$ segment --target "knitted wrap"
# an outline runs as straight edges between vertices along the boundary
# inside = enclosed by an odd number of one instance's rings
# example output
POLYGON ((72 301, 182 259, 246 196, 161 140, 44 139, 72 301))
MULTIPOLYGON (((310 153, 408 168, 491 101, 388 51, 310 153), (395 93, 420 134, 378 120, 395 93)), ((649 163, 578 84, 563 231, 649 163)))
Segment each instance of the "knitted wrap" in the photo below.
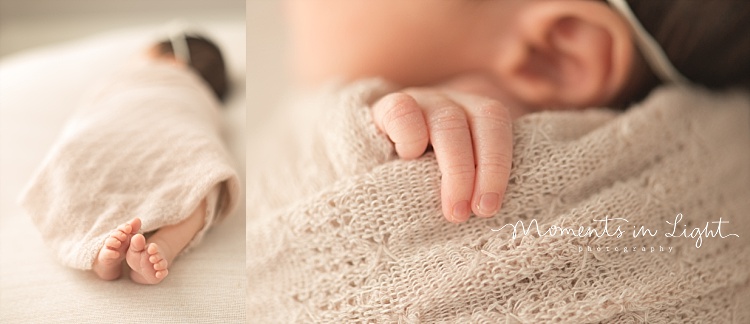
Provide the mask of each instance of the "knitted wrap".
POLYGON ((570 112, 539 112, 514 121, 514 153, 510 183, 499 214, 487 219, 473 217, 464 224, 448 223, 440 210, 440 172, 432 152, 414 161, 398 160, 386 136, 375 129, 369 109, 376 99, 396 88, 378 80, 367 80, 340 87, 332 87, 297 102, 266 124, 268 136, 258 138, 248 151, 248 229, 247 234, 248 318, 255 322, 545 323, 663 323, 750 322, 750 196, 750 95, 740 92, 714 93, 695 88, 661 88, 623 114, 604 109, 570 112))
POLYGON ((207 200, 205 225, 189 244, 187 249, 200 242, 204 234, 213 224, 236 208, 240 197, 240 186, 235 164, 222 141, 218 103, 198 76, 186 70, 161 63, 151 63, 118 73, 98 85, 70 119, 62 133, 21 195, 21 204, 27 212, 56 257, 66 266, 81 269, 90 269, 108 234, 122 224, 138 216, 143 221, 142 232, 148 232, 183 221, 192 213, 203 199, 207 200))

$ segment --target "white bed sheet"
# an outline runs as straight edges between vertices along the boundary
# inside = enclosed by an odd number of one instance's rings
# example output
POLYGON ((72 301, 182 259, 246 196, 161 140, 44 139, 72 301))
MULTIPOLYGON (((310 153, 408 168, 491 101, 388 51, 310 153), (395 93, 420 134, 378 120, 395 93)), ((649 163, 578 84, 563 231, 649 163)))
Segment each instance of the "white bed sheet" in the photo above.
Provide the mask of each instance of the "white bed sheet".
MULTIPOLYGON (((246 319, 245 232, 244 201, 233 215, 210 231, 200 246, 178 259, 170 269, 170 275, 158 286, 136 285, 126 278, 110 282, 98 280, 93 273, 69 269, 58 264, 43 243, 39 234, 16 202, 19 193, 43 158, 86 88, 116 69, 117 65, 160 34, 161 26, 144 26, 102 34, 81 40, 24 52, 0 60, 0 323, 102 323, 107 322, 130 323, 244 323, 246 319)), ((245 71, 245 21, 211 23, 201 26, 222 48, 227 61, 233 86, 225 116, 229 145, 240 166, 244 185, 245 71)))

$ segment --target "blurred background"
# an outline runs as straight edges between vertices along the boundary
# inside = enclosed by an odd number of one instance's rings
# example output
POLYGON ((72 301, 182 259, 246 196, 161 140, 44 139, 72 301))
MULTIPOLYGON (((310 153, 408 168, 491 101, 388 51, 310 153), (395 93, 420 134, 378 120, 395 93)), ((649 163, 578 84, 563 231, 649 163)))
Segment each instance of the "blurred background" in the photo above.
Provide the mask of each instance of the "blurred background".
POLYGON ((132 26, 159 25, 178 17, 198 25, 220 21, 233 21, 246 18, 247 28, 247 57, 248 71, 247 75, 248 125, 261 120, 280 103, 282 95, 287 89, 289 79, 285 63, 285 38, 282 8, 283 0, 215 0, 206 5, 206 0, 132 0, 128 1, 114 0, 0 0, 0 59, 39 46, 60 43, 132 26))
MULTIPOLYGON (((178 17, 197 23, 217 21, 243 19, 245 15, 245 3, 241 0, 212 0, 209 7, 204 0, 131 0, 127 1, 115 0, 33 0, 0 0, 0 57, 40 45, 67 41, 111 30, 137 25, 159 24, 178 17)), ((275 0, 246 0, 250 2, 278 2, 275 0)))
POLYGON ((246 78, 247 86, 248 115, 247 126, 248 134, 253 134, 253 126, 269 116, 281 103, 284 92, 288 90, 289 81, 288 72, 285 62, 286 58, 286 39, 283 15, 283 0, 246 0, 247 10, 247 64, 248 70, 246 78))

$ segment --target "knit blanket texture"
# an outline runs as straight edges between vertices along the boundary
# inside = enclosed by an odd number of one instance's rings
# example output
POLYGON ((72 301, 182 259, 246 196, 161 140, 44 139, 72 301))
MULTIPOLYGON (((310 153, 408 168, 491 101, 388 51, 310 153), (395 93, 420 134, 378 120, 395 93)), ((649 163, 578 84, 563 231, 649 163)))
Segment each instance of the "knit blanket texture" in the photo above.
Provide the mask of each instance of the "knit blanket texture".
POLYGON ((447 223, 440 211, 440 173, 433 153, 411 161, 398 160, 386 136, 379 132, 372 122, 370 108, 377 99, 398 88, 378 80, 364 80, 303 96, 267 123, 268 130, 249 147, 247 228, 248 314, 256 322, 529 323, 750 323, 750 95, 739 91, 713 92, 696 88, 663 87, 654 91, 647 99, 623 112, 607 109, 543 112, 527 115, 515 121, 513 164, 509 186, 499 214, 487 219, 473 217, 464 224, 447 223))

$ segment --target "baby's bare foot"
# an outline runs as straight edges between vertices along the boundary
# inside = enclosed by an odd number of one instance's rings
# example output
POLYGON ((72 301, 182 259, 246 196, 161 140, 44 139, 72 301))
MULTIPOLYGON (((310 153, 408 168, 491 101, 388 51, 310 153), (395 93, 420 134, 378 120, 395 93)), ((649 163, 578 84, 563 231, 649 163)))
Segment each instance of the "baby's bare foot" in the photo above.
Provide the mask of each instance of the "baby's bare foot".
POLYGON ((149 243, 147 246, 145 238, 142 234, 136 234, 131 239, 129 248, 127 252, 126 259, 127 263, 132 270, 130 276, 133 281, 142 284, 156 284, 162 281, 168 274, 168 261, 165 259, 163 251, 161 251, 160 246, 155 243, 149 243))
POLYGON ((119 226, 109 234, 98 254, 94 262, 92 269, 101 279, 108 280, 113 280, 120 277, 122 269, 122 262, 124 259, 132 236, 141 228, 141 220, 137 217, 132 220, 119 226))

